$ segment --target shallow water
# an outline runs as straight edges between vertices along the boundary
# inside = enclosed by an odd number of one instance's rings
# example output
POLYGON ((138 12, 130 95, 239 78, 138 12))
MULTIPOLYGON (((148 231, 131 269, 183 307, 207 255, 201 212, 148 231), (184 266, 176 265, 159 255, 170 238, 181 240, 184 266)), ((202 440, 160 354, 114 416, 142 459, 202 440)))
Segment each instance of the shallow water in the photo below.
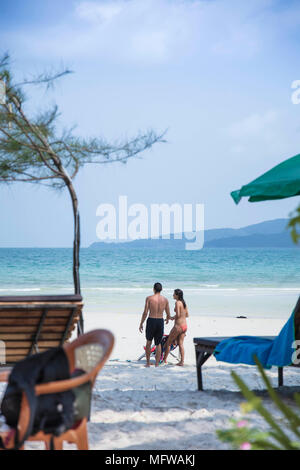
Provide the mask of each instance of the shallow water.
MULTIPOLYGON (((297 299, 300 288, 300 251, 296 249, 206 249, 198 251, 173 250, 171 249, 131 248, 125 247, 108 247, 104 250, 89 249, 85 248, 81 250, 81 265, 80 269, 82 292, 87 309, 108 312, 112 311, 137 313, 142 310, 145 297, 150 294, 153 283, 159 280, 163 285, 165 294, 171 301, 173 288, 182 288, 191 310, 196 313, 215 314, 260 315, 285 316, 297 299)), ((72 277, 72 250, 68 248, 52 249, 22 249, 0 249, 0 295, 43 294, 60 294, 73 292, 72 277)))

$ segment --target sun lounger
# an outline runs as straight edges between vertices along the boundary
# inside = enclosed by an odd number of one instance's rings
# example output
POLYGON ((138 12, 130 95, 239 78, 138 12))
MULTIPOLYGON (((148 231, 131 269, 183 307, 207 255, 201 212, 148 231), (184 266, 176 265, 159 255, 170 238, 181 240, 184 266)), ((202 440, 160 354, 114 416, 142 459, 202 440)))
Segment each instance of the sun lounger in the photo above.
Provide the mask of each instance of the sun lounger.
POLYGON ((252 336, 228 337, 200 337, 192 339, 195 346, 198 390, 203 390, 202 369, 203 364, 208 360, 211 355, 215 356, 217 360, 223 361, 235 364, 255 364, 254 355, 258 357, 264 367, 269 368, 273 366, 278 367, 278 386, 283 386, 283 367, 288 366, 300 367, 300 364, 295 364, 291 358, 296 349, 293 346, 293 342, 300 339, 300 297, 291 316, 277 336, 252 336))
POLYGON ((77 327, 77 331, 78 335, 83 333, 82 306, 83 306, 81 295, 66 295, 64 296, 26 296, 0 297, 0 338, 1 344, 5 349, 5 365, 11 365, 31 354, 44 351, 50 348, 62 345, 69 340, 73 331, 77 327))
MULTIPOLYGON (((194 338, 193 340, 195 347, 196 358, 197 378, 198 390, 202 391, 203 389, 202 370, 202 366, 209 358, 214 352, 217 345, 222 341, 231 338, 229 337, 207 337, 205 338, 194 338)), ((278 366, 278 384, 279 386, 283 385, 283 368, 278 366)), ((272 340, 276 337, 259 337, 259 338, 272 340)))

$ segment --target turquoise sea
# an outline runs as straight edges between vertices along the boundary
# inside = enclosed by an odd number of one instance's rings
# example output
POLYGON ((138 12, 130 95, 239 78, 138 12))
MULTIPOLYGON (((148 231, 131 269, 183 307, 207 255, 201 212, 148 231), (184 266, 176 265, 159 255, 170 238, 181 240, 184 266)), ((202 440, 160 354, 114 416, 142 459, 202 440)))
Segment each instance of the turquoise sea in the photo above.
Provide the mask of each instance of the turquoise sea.
MULTIPOLYGON (((131 248, 125 247, 108 247, 104 250, 89 249, 85 248, 81 249, 81 264, 80 268, 82 293, 86 309, 96 312, 142 313, 145 296, 150 295, 153 282, 160 281, 163 285, 165 295, 172 301, 172 290, 180 287, 184 292, 192 314, 215 315, 237 315, 281 317, 288 316, 300 293, 300 249, 205 249, 197 251, 175 250, 171 249, 131 248)), ((50 249, 2 249, 0 251, 0 295, 60 294, 73 292, 72 277, 72 250, 68 248, 50 249)))

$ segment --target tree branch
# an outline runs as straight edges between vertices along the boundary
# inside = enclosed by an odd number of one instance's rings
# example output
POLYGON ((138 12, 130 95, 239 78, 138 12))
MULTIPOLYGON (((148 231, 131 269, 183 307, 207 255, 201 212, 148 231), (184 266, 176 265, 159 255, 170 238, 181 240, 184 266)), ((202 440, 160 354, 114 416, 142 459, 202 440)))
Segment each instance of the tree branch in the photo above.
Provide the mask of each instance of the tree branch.
MULTIPOLYGON (((41 151, 39 146, 35 144, 30 135, 23 126, 19 123, 13 115, 13 117, 14 121, 20 126, 26 136, 40 156, 40 157, 44 163, 48 168, 49 169, 59 177, 63 178, 64 175, 59 171, 55 170, 48 162, 44 157, 42 152, 45 151, 45 153, 49 153, 48 150, 44 150, 44 146, 41 151)), ((14 103, 21 115, 24 120, 33 133, 41 142, 43 144, 45 143, 43 139, 42 140, 39 132, 38 134, 27 118, 23 112, 20 104, 16 102, 15 98, 13 96, 14 103)))
POLYGON ((46 86, 51 86, 52 83, 59 78, 68 74, 70 74, 74 72, 68 69, 61 72, 55 73, 54 75, 48 74, 50 75, 44 75, 46 74, 41 75, 36 78, 31 80, 27 80, 27 79, 22 82, 13 85, 16 87, 18 87, 26 85, 37 85, 45 83, 48 85, 46 86))

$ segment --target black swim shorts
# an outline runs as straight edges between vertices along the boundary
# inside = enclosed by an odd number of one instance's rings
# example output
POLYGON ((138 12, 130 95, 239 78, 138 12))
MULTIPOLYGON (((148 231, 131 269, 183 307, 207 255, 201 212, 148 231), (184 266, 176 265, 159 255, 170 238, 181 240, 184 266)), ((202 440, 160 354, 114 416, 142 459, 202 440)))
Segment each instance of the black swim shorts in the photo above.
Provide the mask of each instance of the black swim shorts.
POLYGON ((160 344, 162 340, 164 332, 164 322, 163 318, 154 318, 150 317, 147 319, 146 328, 146 338, 148 341, 152 341, 154 337, 154 341, 156 346, 160 344))

